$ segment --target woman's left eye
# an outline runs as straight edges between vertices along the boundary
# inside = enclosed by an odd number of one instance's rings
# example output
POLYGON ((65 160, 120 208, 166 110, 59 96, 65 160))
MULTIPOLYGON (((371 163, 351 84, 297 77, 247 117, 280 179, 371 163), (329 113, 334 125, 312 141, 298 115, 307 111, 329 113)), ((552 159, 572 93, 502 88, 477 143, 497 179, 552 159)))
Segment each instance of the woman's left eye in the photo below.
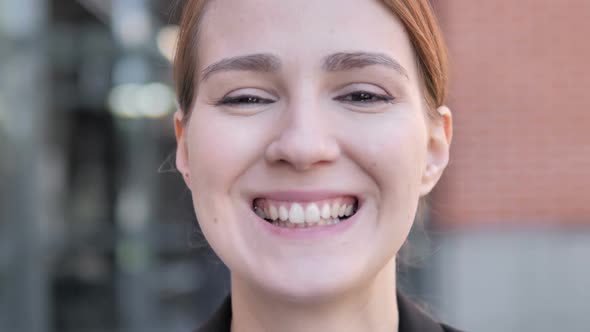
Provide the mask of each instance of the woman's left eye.
POLYGON ((335 100, 341 101, 353 104, 364 105, 379 103, 391 103, 394 99, 394 97, 386 95, 381 95, 369 92, 363 91, 358 91, 343 95, 335 98, 335 100))

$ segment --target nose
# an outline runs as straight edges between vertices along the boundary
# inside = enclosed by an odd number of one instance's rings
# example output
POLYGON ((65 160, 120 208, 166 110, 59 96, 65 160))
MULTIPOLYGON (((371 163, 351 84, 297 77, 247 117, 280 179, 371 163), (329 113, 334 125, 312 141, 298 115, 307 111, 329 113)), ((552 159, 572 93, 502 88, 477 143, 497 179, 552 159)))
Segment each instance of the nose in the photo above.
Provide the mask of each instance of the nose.
POLYGON ((334 134, 336 129, 330 125, 330 120, 322 110, 307 103, 307 105, 292 106, 284 111, 280 119, 276 138, 269 144, 266 150, 266 158, 269 163, 274 164, 284 164, 288 165, 297 171, 305 171, 320 165, 327 164, 336 160, 341 152, 338 142, 334 134))

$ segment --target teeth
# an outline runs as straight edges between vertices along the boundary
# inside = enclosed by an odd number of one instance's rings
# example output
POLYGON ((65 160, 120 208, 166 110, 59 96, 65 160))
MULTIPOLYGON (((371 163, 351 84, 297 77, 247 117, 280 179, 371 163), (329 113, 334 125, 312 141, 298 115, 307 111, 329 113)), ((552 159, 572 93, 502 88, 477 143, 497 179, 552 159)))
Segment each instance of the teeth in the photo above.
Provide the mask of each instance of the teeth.
POLYGON ((336 199, 317 202, 300 203, 296 202, 282 202, 266 200, 262 200, 254 204, 254 211, 260 218, 265 219, 278 227, 310 227, 337 224, 342 220, 353 215, 355 203, 351 198, 334 198, 336 199))
POLYGON ((305 220, 305 216, 304 211, 301 205, 297 203, 293 203, 289 212, 289 220, 291 223, 298 224, 303 224, 305 220))
POLYGON ((337 218, 330 218, 328 219, 319 219, 319 221, 315 223, 310 223, 306 222, 300 223, 293 223, 289 221, 283 221, 277 220, 272 222, 272 224, 279 227, 288 228, 302 228, 318 226, 323 226, 337 224, 341 222, 342 222, 342 220, 337 218))
POLYGON ((353 206, 352 205, 348 205, 345 210, 344 215, 345 216, 347 217, 352 215, 353 210, 353 206))
POLYGON ((344 216, 346 209, 347 206, 344 204, 342 205, 341 205, 339 209, 338 216, 340 217, 344 216))
POLYGON ((305 221, 309 223, 317 223, 320 219, 320 211, 318 207, 315 203, 311 203, 313 204, 308 205, 306 210, 305 217, 305 221))
POLYGON ((279 217, 281 221, 285 221, 289 219, 289 212, 284 206, 280 206, 279 209, 279 217))
POLYGON ((266 219, 266 216, 264 212, 261 208, 257 207, 253 210, 255 210, 255 212, 260 218, 265 219, 266 219))
POLYGON ((332 218, 336 218, 338 217, 338 213, 340 208, 340 200, 336 200, 332 205, 331 210, 331 216, 332 218))
POLYGON ((329 219, 331 216, 331 209, 329 204, 328 203, 324 203, 321 212, 321 218, 324 219, 329 219))
POLYGON ((265 210, 263 210, 266 216, 266 218, 269 218, 270 215, 269 208, 268 206, 263 209, 265 210))
POLYGON ((277 208, 273 205, 272 204, 269 208, 269 215, 271 220, 277 220, 279 218, 279 214, 277 208))

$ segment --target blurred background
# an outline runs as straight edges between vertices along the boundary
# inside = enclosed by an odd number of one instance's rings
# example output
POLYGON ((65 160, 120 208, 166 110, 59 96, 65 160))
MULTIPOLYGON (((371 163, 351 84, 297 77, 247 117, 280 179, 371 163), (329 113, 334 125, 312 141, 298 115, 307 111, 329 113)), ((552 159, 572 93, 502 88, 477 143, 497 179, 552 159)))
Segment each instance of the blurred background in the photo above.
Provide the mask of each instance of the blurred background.
MULTIPOLYGON (((0 0, 0 331, 13 332, 190 331, 212 312, 228 289, 228 271, 205 246, 196 225, 189 194, 173 166, 175 144, 171 116, 176 107, 170 73, 179 13, 173 0, 0 0)), ((454 112, 455 128, 451 165, 434 193, 430 196, 423 229, 416 229, 411 235, 408 259, 400 271, 400 285, 441 319, 469 331, 589 331, 590 321, 590 182, 590 42, 590 0, 510 0, 487 1, 449 0, 434 2, 450 49, 453 82, 449 102, 454 112)))

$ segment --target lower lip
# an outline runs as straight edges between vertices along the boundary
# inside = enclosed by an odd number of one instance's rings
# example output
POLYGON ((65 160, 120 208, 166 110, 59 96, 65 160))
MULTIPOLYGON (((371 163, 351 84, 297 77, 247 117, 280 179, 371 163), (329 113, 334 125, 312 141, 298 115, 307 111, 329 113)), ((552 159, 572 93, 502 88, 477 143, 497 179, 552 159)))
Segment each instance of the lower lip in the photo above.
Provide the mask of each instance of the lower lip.
POLYGON ((256 224, 260 225, 264 232, 270 233, 271 235, 287 239, 301 239, 336 236, 341 233, 345 232, 355 224, 359 218, 358 217, 362 210, 360 206, 354 215, 336 224, 307 227, 295 227, 291 228, 285 227, 281 227, 274 225, 259 217, 252 210, 252 214, 257 221, 256 224))

